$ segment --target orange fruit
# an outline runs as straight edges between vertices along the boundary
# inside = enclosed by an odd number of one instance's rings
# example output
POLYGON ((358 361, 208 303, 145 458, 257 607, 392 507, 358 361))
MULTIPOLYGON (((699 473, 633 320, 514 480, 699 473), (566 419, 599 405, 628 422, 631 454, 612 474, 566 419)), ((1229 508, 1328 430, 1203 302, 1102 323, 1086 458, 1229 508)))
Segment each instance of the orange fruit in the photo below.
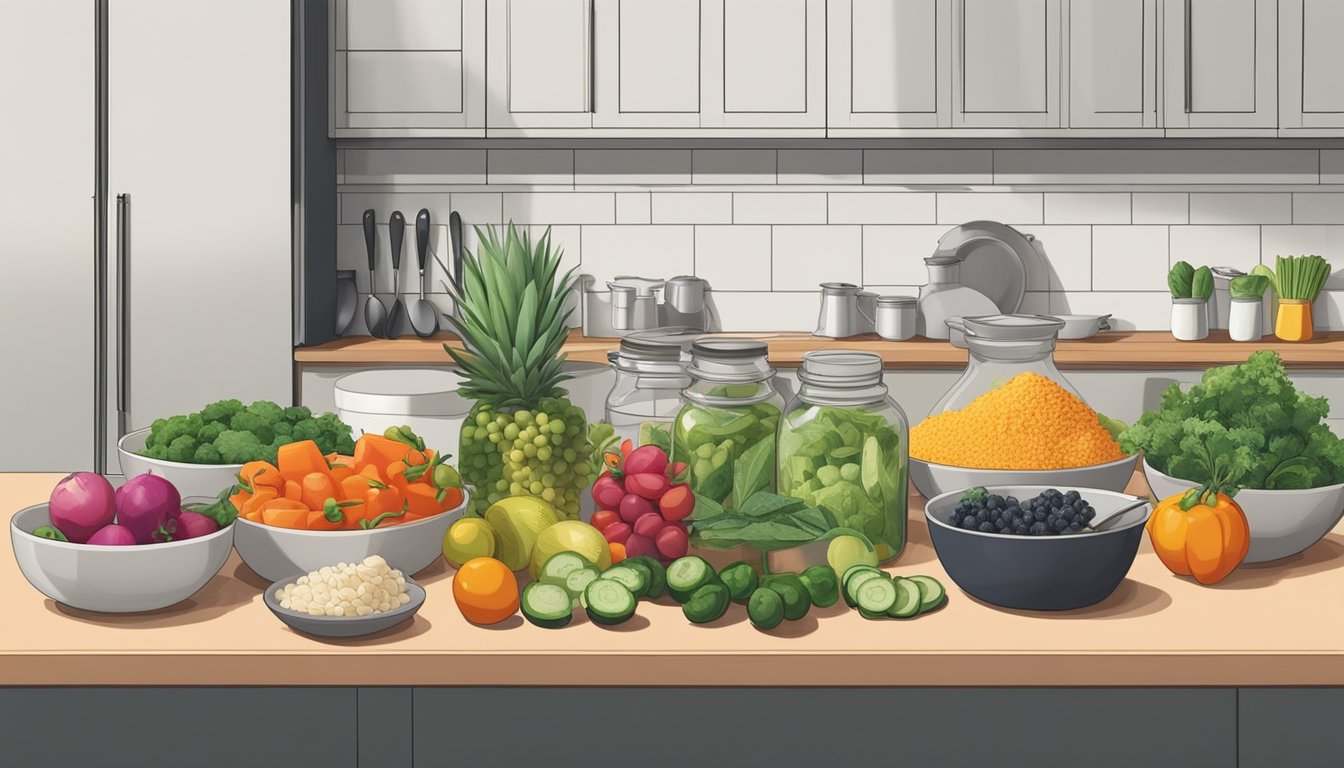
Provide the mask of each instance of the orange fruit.
POLYGON ((503 621, 517 612, 519 608, 519 587, 514 573, 499 560, 489 557, 478 557, 467 561, 460 566, 453 579, 453 592, 455 600, 463 616, 470 622, 483 625, 495 624, 503 621))
POLYGON ((617 542, 610 542, 609 547, 611 554, 611 560, 613 565, 621 562, 627 558, 627 552, 624 544, 617 542))

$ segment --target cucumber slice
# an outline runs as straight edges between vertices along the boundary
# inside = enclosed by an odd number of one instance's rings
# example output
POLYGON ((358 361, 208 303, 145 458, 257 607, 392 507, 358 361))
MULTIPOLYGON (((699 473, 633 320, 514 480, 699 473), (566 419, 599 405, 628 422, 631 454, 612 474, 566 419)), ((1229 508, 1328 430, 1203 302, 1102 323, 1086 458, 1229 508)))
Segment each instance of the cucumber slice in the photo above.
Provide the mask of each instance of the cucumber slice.
POLYGON ((690 599, 683 604, 683 612, 687 619, 693 623, 702 624, 715 621, 723 616, 726 612, 730 602, 729 590, 721 583, 710 583, 702 586, 694 592, 690 599))
POLYGON ((625 586, 637 599, 644 596, 648 588, 649 578, 644 566, 628 566, 624 564, 620 564, 609 569, 600 575, 600 579, 617 581, 625 586))
POLYGON ((759 629, 768 631, 779 625, 784 617, 784 607, 783 598, 774 590, 767 587, 758 587, 751 595, 748 601, 748 616, 752 624, 759 629))
POLYGON ((640 563, 646 566, 649 572, 649 584, 644 598, 651 600, 658 600, 666 593, 666 567, 655 558, 648 556, 638 556, 632 558, 628 558, 619 564, 624 565, 632 565, 640 563))
POLYGON ((564 627, 572 621, 573 600, 568 591, 556 584, 539 582, 534 582, 525 587, 521 596, 521 609, 524 616, 528 621, 537 626, 551 629, 564 627))
POLYGON ((897 590, 897 600, 887 612, 887 615, 893 618, 910 618, 916 616, 921 611, 921 590, 916 582, 908 578, 897 578, 894 583, 897 590))
POLYGON ((564 551, 557 553, 546 560, 538 574, 538 581, 565 587, 567 575, 575 571, 594 566, 584 557, 574 552, 564 551))
POLYGON ((918 585, 921 596, 920 614, 927 613, 942 607, 946 602, 946 591, 943 585, 935 578, 923 575, 908 577, 918 585))
POLYGON ((740 561, 724 567, 719 573, 719 581, 728 588, 731 600, 738 603, 747 603, 750 597, 758 585, 757 574, 750 564, 744 561, 740 561))
POLYGON ((882 571, 874 570, 862 571, 854 574, 847 580, 843 591, 846 602, 850 607, 857 607, 857 589, 868 581, 878 578, 888 578, 882 571))
POLYGON ((897 599, 897 589, 891 578, 869 578, 856 587, 854 593, 855 601, 861 613, 866 618, 885 618, 897 599))
POLYGON ((791 621, 802 619, 809 611, 811 606, 811 597, 801 579, 796 574, 786 573, 771 575, 763 582, 764 586, 778 593, 784 604, 784 618, 791 621))
POLYGON ((824 608, 833 604, 839 599, 839 589, 838 580, 834 571, 827 565, 813 565, 804 570, 800 577, 809 594, 814 606, 824 608))
POLYGON ((667 569, 667 587, 673 598, 679 603, 685 604, 699 588, 717 581, 717 577, 711 565, 699 556, 684 556, 674 561, 667 569))
POLYGON ((881 574, 881 570, 875 566, 864 564, 857 564, 849 568, 844 572, 840 581, 842 590, 848 585, 849 579, 855 575, 866 571, 881 574))
POLYGON ((567 575, 564 586, 574 601, 578 601, 584 593, 588 585, 600 577, 600 572, 595 568, 590 566, 572 572, 567 575))
POLYGON ((608 625, 620 624, 633 616, 637 602, 633 593, 622 583, 614 579, 599 578, 591 582, 584 591, 582 602, 590 619, 597 624, 608 625))

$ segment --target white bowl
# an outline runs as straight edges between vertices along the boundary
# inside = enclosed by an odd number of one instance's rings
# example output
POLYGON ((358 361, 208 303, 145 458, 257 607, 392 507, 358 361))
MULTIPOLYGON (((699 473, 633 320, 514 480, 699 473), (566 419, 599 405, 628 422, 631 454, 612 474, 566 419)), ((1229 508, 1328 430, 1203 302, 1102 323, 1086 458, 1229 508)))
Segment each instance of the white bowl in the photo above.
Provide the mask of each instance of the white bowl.
POLYGON ((151 458, 138 454, 144 450, 150 428, 129 432, 118 441, 118 450, 121 468, 127 478, 148 472, 152 472, 169 480, 183 497, 192 496, 204 496, 213 500, 225 489, 236 482, 236 477, 242 468, 242 464, 192 464, 151 458))
POLYGON ((976 487, 1003 486, 1044 486, 1097 489, 1122 493, 1131 480, 1138 457, 1134 455, 1109 463, 1076 468, 1047 470, 996 470, 964 468, 932 463, 910 458, 910 479, 921 495, 929 499, 944 493, 976 487))
POLYGON ((272 583, 342 562, 358 562, 371 555, 381 555, 391 566, 410 576, 429 566, 442 555, 444 537, 451 524, 463 516, 469 497, 465 492, 463 502, 455 508, 439 515, 408 523, 368 530, 312 531, 265 525, 239 517, 235 523, 234 545, 240 557, 254 572, 272 583))
POLYGON ((1051 313, 1051 316, 1064 322, 1064 327, 1058 332, 1058 339, 1065 340, 1075 340, 1089 338, 1101 331, 1111 329, 1109 322, 1110 314, 1101 315, 1085 314, 1065 314, 1051 313))
POLYGON ((33 530, 50 523, 48 504, 44 503, 22 509, 11 518, 10 531, 15 556, 21 571, 32 586, 49 598, 72 607, 90 611, 116 613, 151 611, 169 607, 189 597, 205 585, 223 566, 231 551, 235 526, 228 526, 208 535, 188 540, 133 546, 102 546, 56 541, 32 535, 33 530))
MULTIPOLYGON (((1252 563, 1272 561, 1298 554, 1313 545, 1336 526, 1344 515, 1344 483, 1311 489, 1293 490, 1264 490, 1242 489, 1233 497, 1247 518, 1251 540, 1245 562, 1252 563)), ((1145 477, 1156 501, 1184 492, 1199 484, 1168 476, 1150 466, 1145 459, 1143 466, 1145 477)))

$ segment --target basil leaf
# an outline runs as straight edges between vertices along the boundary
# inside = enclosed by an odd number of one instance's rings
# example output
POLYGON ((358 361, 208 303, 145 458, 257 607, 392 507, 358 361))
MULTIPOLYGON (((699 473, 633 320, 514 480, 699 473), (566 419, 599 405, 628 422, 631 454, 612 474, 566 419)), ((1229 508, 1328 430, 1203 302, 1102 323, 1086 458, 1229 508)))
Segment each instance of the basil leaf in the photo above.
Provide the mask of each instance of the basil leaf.
POLYGON ((738 514, 748 517, 757 518, 780 514, 786 514, 802 508, 807 505, 802 500, 767 492, 757 492, 746 499, 744 503, 738 505, 738 514))
POLYGON ((740 455, 733 467, 733 498, 739 509, 759 491, 763 491, 772 484, 774 468, 774 439, 767 437, 758 441, 740 455))

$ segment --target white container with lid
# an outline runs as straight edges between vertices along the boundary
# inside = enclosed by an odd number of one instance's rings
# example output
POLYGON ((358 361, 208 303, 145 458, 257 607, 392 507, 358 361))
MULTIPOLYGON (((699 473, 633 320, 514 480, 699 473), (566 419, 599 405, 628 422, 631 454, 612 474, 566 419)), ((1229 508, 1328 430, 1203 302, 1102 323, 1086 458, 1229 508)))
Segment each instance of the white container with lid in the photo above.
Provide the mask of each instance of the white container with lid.
POLYGON ((875 324, 876 333, 884 339, 900 341, 911 339, 915 334, 917 322, 917 297, 894 295, 892 296, 880 296, 877 301, 875 324))
POLYGON ((446 369, 381 369, 348 374, 335 382, 334 396, 337 413, 343 421, 352 427, 356 440, 362 432, 382 434, 388 426, 407 425, 422 438, 428 448, 456 455, 458 451, 460 428, 473 403, 458 392, 462 380, 454 371, 446 369))

